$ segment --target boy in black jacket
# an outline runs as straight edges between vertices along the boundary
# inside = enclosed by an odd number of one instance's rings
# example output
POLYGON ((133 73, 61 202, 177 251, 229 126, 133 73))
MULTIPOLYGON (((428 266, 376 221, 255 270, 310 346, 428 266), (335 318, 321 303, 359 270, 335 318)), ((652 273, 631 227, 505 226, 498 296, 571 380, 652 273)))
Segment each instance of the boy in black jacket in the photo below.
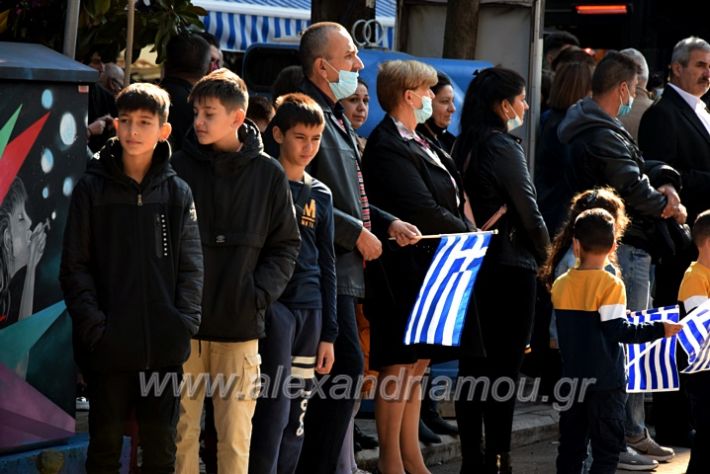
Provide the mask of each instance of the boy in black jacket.
POLYGON ((118 138, 111 139, 88 165, 87 172, 74 189, 65 232, 60 281, 72 320, 76 359, 86 378, 91 406, 89 417, 90 440, 86 468, 88 473, 118 471, 124 425, 130 413, 135 409, 143 448, 143 472, 173 473, 175 461, 175 435, 179 404, 178 386, 182 363, 188 358, 191 337, 200 325, 203 266, 196 215, 190 189, 169 166, 170 148, 167 141, 171 128, 167 120, 170 102, 167 92, 151 84, 132 84, 117 96, 118 118, 114 120, 118 138), (174 382, 159 388, 163 380, 174 382))
POLYGON ((249 474, 291 473, 296 469, 303 441, 306 408, 316 372, 322 375, 330 372, 334 359, 333 343, 337 335, 334 230, 332 195, 328 187, 305 172, 306 167, 317 153, 324 126, 323 112, 319 105, 308 96, 299 93, 283 96, 277 101, 278 109, 273 120, 273 135, 280 148, 279 160, 287 175, 296 208, 301 236, 301 246, 294 274, 278 302, 274 303, 267 314, 267 336, 261 343, 261 353, 263 357, 263 373, 269 377, 270 386, 258 401, 253 423, 253 431, 249 474))
POLYGON ((248 94, 243 80, 227 69, 219 69, 202 78, 193 88, 189 100, 195 109, 194 128, 186 137, 181 150, 174 155, 173 165, 180 176, 187 181, 194 193, 197 210, 201 214, 199 224, 205 260, 205 283, 203 303, 203 320, 192 346, 192 353, 184 366, 186 383, 181 402, 181 414, 178 426, 178 442, 176 472, 197 474, 200 422, 206 391, 205 374, 210 380, 218 442, 218 471, 233 474, 247 474, 253 412, 258 394, 260 357, 258 353, 258 339, 265 336, 265 311, 282 293, 293 272, 300 245, 299 234, 288 182, 281 166, 263 151, 259 132, 251 122, 245 122, 248 94))

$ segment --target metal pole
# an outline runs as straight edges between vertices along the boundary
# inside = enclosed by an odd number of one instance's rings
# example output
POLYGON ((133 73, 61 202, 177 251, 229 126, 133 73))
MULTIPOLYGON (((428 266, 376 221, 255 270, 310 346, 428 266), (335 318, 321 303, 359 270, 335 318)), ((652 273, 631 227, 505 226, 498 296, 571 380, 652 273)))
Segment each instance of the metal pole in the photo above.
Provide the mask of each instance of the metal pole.
POLYGON ((128 0, 127 23, 127 37, 125 55, 125 65, 124 88, 131 84, 130 83, 131 66, 133 61, 132 55, 133 49, 134 28, 135 8, 135 0, 128 0))
POLYGON ((63 54, 73 59, 75 58, 76 50, 76 44, 80 6, 80 0, 67 0, 67 12, 65 21, 65 25, 63 45, 63 54))
POLYGON ((527 142, 529 147, 527 155, 529 168, 531 175, 534 175, 535 163, 535 156, 537 133, 541 109, 541 73, 543 57, 542 58, 544 10, 545 0, 533 0, 531 14, 531 37, 530 48, 529 77, 528 97, 531 97, 530 106, 530 112, 528 117, 527 142))

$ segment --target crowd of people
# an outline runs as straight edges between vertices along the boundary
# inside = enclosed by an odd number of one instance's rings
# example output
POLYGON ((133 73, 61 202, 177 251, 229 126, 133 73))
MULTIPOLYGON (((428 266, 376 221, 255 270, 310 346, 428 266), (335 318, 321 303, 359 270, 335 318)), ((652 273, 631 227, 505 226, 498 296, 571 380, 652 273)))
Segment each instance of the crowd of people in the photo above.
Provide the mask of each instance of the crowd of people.
POLYGON ((376 472, 427 474, 419 440, 437 441, 439 434, 459 434, 462 448, 462 473, 512 473, 511 438, 515 398, 492 398, 475 389, 455 402, 457 427, 443 420, 421 384, 432 361, 458 360, 459 382, 518 380, 528 352, 542 360, 544 379, 592 380, 590 389, 561 414, 558 473, 614 473, 617 467, 648 471, 675 454, 662 444, 693 447, 688 474, 710 472, 710 405, 710 372, 682 376, 681 394, 654 395, 656 440, 646 426, 643 394, 627 394, 622 344, 673 336, 683 326, 670 322, 630 325, 625 312, 680 302, 687 313, 710 297, 710 126, 710 113, 701 98, 710 90, 710 44, 695 36, 679 41, 672 53, 669 81, 659 98, 647 90, 648 67, 642 54, 632 49, 608 53, 597 63, 570 34, 553 35, 546 46, 546 84, 533 177, 517 130, 527 118, 526 82, 517 72, 498 66, 476 72, 463 99, 458 138, 448 131, 455 108, 451 79, 417 60, 390 60, 379 65, 376 84, 366 84, 357 75, 364 66, 349 32, 338 23, 320 22, 302 32, 299 51, 302 66, 283 70, 274 86, 273 100, 250 96, 243 79, 222 66, 218 45, 203 35, 178 36, 169 42, 161 84, 136 83, 121 89, 102 63, 106 83, 93 86, 88 136, 95 155, 73 193, 65 235, 60 280, 73 323, 76 360, 88 387, 90 440, 86 466, 89 473, 117 472, 126 420, 134 417, 143 473, 199 473, 201 459, 208 472, 357 474, 353 448, 380 445, 376 472), (460 348, 403 343, 407 321, 439 242, 421 236, 472 232, 495 228, 468 307, 460 348), (362 435, 354 422, 367 376, 373 385, 377 441, 362 435), (356 134, 367 118, 372 85, 385 115, 366 139, 356 134), (147 378, 178 382, 145 388, 147 378))

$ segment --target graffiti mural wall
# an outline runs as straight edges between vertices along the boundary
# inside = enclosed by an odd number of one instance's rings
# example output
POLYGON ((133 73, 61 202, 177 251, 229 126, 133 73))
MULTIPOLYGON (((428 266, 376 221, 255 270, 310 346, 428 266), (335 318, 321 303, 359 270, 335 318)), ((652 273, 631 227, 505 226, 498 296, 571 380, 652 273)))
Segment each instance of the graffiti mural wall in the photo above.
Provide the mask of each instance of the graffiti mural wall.
MULTIPOLYGON (((0 388, 0 452, 20 449, 73 435, 76 376, 71 345, 71 324, 63 301, 58 279, 63 233, 72 189, 86 167, 87 152, 85 135, 88 97, 87 78, 91 79, 96 74, 84 66, 46 49, 43 53, 62 64, 52 74, 35 72, 30 80, 13 80, 5 79, 21 72, 11 70, 14 61, 0 62, 0 144, 0 388), (70 81, 84 79, 84 84, 70 81), (62 75, 62 67, 70 70, 62 75)), ((35 55, 36 67, 48 67, 35 55)), ((3 54, 8 43, 0 43, 3 54)))

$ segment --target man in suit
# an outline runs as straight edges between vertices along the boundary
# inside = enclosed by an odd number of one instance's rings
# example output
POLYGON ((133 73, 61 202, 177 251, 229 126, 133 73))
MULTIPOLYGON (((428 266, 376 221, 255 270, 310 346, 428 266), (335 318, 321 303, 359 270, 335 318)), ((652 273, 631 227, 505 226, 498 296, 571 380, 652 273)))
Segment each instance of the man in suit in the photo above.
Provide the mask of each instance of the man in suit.
POLYGON ((672 53, 670 83, 666 85, 662 96, 658 103, 649 108, 642 118, 639 133, 640 146, 646 159, 664 161, 681 172, 683 183, 680 200, 686 205, 688 212, 688 221, 693 222, 698 213, 710 207, 710 195, 707 191, 710 187, 710 113, 701 98, 710 88, 710 44, 701 38, 689 37, 677 43, 672 53))
MULTIPOLYGON (((661 99, 647 110, 641 121, 639 131, 639 144, 647 160, 657 160, 666 162, 681 173, 682 185, 680 196, 688 211, 688 222, 693 222, 698 214, 710 206, 710 113, 701 98, 710 88, 710 44, 699 37, 689 37, 678 42, 673 49, 670 70, 670 83, 666 85, 661 99)), ((657 438, 660 442, 677 445, 687 445, 690 427, 686 409, 680 408, 688 405, 682 393, 656 394, 654 398, 657 416, 656 424, 657 438)), ((679 286, 685 270, 697 254, 694 246, 690 246, 673 257, 659 260, 656 269, 656 285, 655 306, 676 304, 679 286)))

